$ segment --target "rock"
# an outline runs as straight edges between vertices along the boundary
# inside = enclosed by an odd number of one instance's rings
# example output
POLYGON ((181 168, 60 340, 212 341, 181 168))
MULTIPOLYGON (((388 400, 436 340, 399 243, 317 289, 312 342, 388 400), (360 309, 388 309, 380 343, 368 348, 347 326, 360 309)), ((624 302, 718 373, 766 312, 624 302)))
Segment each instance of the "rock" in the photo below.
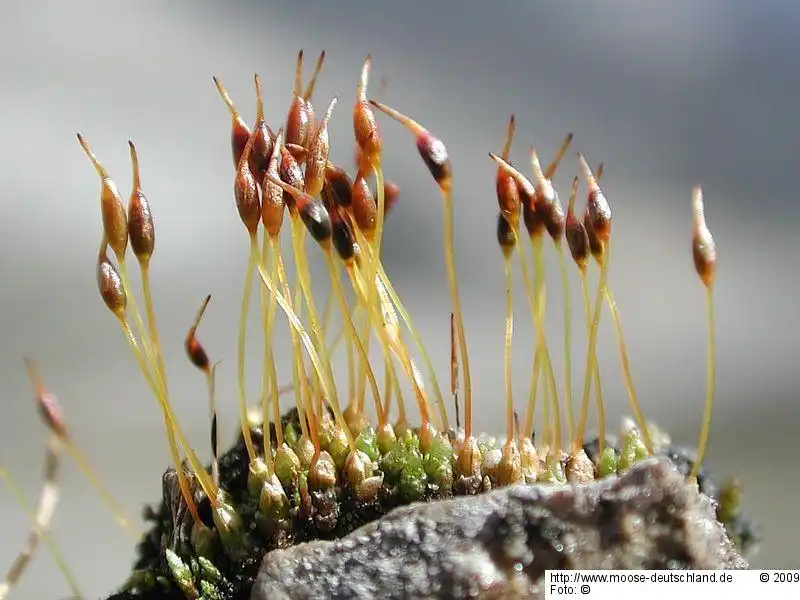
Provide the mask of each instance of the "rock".
POLYGON ((667 459, 649 459, 634 466, 624 475, 581 486, 520 485, 473 496, 402 507, 336 541, 315 541, 266 554, 253 590, 252 600, 338 598, 542 598, 545 569, 654 569, 677 568, 711 569, 748 567, 716 519, 712 501, 690 486, 667 459))

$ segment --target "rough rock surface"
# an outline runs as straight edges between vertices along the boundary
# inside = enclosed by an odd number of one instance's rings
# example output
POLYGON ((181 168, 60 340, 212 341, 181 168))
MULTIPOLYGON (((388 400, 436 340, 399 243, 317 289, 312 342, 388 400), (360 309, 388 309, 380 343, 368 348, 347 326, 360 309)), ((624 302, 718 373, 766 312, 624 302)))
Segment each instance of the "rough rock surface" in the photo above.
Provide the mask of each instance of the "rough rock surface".
POLYGON ((736 551, 716 518, 712 502, 687 483, 668 460, 652 458, 639 464, 624 475, 583 486, 517 486, 475 496, 403 507, 337 541, 315 541, 266 555, 253 591, 252 600, 332 598, 543 598, 545 569, 650 568, 691 568, 698 569, 747 568, 747 563, 736 551))

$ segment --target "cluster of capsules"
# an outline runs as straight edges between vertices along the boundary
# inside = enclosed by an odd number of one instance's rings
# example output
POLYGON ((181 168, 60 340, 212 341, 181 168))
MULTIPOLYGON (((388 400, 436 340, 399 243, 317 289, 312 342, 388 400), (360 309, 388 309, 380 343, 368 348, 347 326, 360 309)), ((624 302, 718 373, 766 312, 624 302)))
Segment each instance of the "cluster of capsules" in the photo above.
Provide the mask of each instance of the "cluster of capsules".
MULTIPOLYGON (((516 123, 512 115, 501 154, 492 154, 499 207, 496 235, 505 261, 506 287, 505 351, 506 441, 473 433, 470 368, 453 251, 452 168, 445 144, 417 122, 367 95, 371 58, 364 61, 352 113, 356 149, 354 175, 331 160, 328 126, 338 100, 331 99, 321 119, 312 106, 312 93, 325 56, 321 53, 309 84, 302 89, 302 50, 298 56, 292 103, 284 126, 275 131, 265 122, 260 78, 256 74, 257 117, 252 128, 244 121, 218 78, 213 80, 231 115, 235 205, 248 236, 249 252, 239 326, 237 372, 241 438, 247 457, 246 485, 224 490, 225 468, 218 456, 214 366, 195 334, 210 297, 206 297, 184 342, 188 357, 206 376, 209 394, 212 457, 208 470, 188 441, 172 408, 150 288, 149 266, 155 247, 155 228, 149 202, 142 191, 136 147, 129 141, 134 187, 126 207, 113 180, 79 133, 78 140, 100 177, 103 233, 97 260, 97 283, 104 303, 118 321, 140 369, 162 412, 186 534, 183 546, 168 548, 166 561, 179 588, 191 597, 213 597, 218 574, 209 560, 222 555, 234 563, 244 560, 254 544, 268 549, 290 544, 300 526, 326 536, 341 526, 343 503, 377 507, 376 515, 397 504, 479 492, 505 485, 540 482, 581 484, 622 471, 654 452, 654 437, 640 410, 631 378, 619 317, 608 280, 612 218, 609 203, 599 186, 602 164, 594 172, 579 153, 579 165, 589 190, 583 216, 574 213, 579 177, 573 181, 566 214, 551 181, 573 138, 569 134, 549 165, 542 167, 536 148, 530 147, 531 180, 508 161, 516 123), (455 397, 456 423, 451 427, 440 386, 420 337, 380 261, 385 218, 399 197, 399 186, 384 179, 376 112, 383 113, 409 130, 443 200, 443 251, 452 304, 450 392, 455 397), (635 421, 618 444, 606 444, 602 389, 595 349, 602 306, 607 305, 615 327, 624 378, 635 421), (511 393, 512 299, 512 258, 516 249, 535 333, 531 387, 524 418, 518 419, 511 393), (557 253, 565 296, 565 369, 562 385, 557 383, 545 333, 546 291, 542 252, 548 237, 557 253), (571 355, 572 320, 564 240, 580 274, 587 341, 585 370, 578 414, 573 414, 571 355), (264 346, 261 396, 257 410, 249 409, 245 394, 246 325, 254 283, 259 292, 264 346), (288 320, 292 349, 292 386, 278 386, 273 338, 278 308, 288 320), (324 257, 332 286, 325 312, 318 312, 311 286, 308 235, 324 257), (592 388, 595 393, 599 433, 596 450, 589 457, 583 447, 592 388), (343 377, 335 378, 330 357, 340 343, 347 355, 347 405, 341 403, 343 377), (125 261, 130 247, 140 269, 144 313, 139 311, 125 261), (292 245, 293 281, 287 275, 281 242, 287 213, 292 245), (371 343, 379 346, 385 381, 379 385, 369 357, 371 343), (411 387, 420 423, 410 424, 402 387, 411 387), (600 270, 593 304, 588 290, 587 273, 593 256, 600 270), (334 302, 339 308, 341 330, 332 343, 327 342, 334 302), (291 418, 282 417, 279 398, 286 390, 295 393, 291 418), (534 424, 540 387, 542 423, 534 443, 534 424), (189 569, 179 555, 203 558, 200 568, 189 569), (412 339, 427 373, 425 379, 406 339, 412 339), (366 393, 372 397, 375 420, 367 416, 366 393), (198 592, 198 570, 210 574, 198 592), (527 230, 530 248, 519 242, 527 230), (562 413, 568 439, 563 438, 562 413)), ((694 189, 693 263, 707 292, 709 361, 706 407, 692 479, 696 479, 707 441, 714 391, 713 294, 716 248, 705 222, 701 190, 694 189)), ((54 437, 71 445, 60 413, 30 368, 54 437)), ((129 523, 111 497, 102 492, 121 524, 129 523)))

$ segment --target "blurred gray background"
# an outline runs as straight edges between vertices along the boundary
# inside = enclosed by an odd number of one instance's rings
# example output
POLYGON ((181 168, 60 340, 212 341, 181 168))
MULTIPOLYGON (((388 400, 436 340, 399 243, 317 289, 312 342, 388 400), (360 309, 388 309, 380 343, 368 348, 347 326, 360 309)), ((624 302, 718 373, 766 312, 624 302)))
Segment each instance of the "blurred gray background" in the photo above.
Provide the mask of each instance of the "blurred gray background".
MULTIPOLYGON (((450 149, 455 173, 457 263, 474 373, 477 428, 503 430, 503 270, 495 236, 494 167, 486 153, 499 150, 511 111, 520 122, 512 159, 523 166, 533 141, 547 161, 568 130, 591 163, 606 162, 605 189, 614 209, 614 252, 610 281, 621 310, 637 389, 649 417, 661 423, 679 443, 696 444, 704 398, 706 337, 703 290, 692 268, 690 190, 697 181, 704 186, 708 219, 720 251, 717 285, 718 394, 707 464, 719 475, 739 474, 745 487, 747 509, 760 521, 766 539, 754 565, 798 568, 796 502, 800 486, 792 445, 800 432, 797 398, 796 242, 800 83, 799 6, 790 2, 558 2, 357 2, 105 3, 61 2, 3 3, 0 12, 0 377, 3 384, 0 457, 32 497, 37 492, 46 435, 36 415, 21 357, 32 355, 65 407, 74 437, 132 516, 160 494, 160 474, 169 462, 160 417, 115 322, 96 295, 94 262, 100 234, 97 178, 74 138, 82 131, 127 198, 130 189, 127 138, 138 144, 144 186, 156 217, 157 247, 152 266, 153 287, 174 404, 199 453, 208 456, 205 382, 183 356, 182 339, 204 294, 214 295, 200 337, 213 358, 224 358, 218 381, 225 443, 231 442, 236 426, 234 347, 248 242, 232 201, 229 116, 212 85, 212 74, 222 79, 249 122, 254 118, 253 72, 264 78, 267 119, 277 129, 289 104, 296 51, 303 46, 310 65, 323 47, 329 56, 314 99, 320 108, 336 93, 342 100, 332 119, 332 152, 337 162, 352 164, 350 108, 361 63, 368 52, 374 57, 372 90, 387 76, 385 100, 432 129, 450 149)), ((381 117, 386 175, 402 185, 402 201, 390 218, 383 249, 386 268, 414 316, 446 386, 450 306, 441 251, 441 201, 405 130, 381 117)), ((89 598, 107 594, 125 579, 134 549, 72 463, 67 461, 54 533, 89 598)), ((600 345, 611 424, 615 429, 627 407, 610 320, 601 327, 600 345)), ((527 395, 533 335, 526 306, 518 286, 513 389, 521 410, 527 395)), ((0 568, 5 569, 23 540, 29 523, 6 489, 0 488, 0 568)), ((50 555, 43 551, 17 592, 16 598, 59 598, 69 592, 50 555)), ((563 301, 552 252, 548 253, 550 341, 561 373, 563 301)), ((575 294, 575 389, 579 389, 584 343, 579 297, 575 294)), ((257 398, 261 341, 251 335, 248 397, 257 398)), ((555 180, 564 201, 577 164, 571 151, 555 180)), ((278 364, 286 381, 290 376, 284 355, 278 364)), ((283 324, 277 342, 288 348, 283 324)))

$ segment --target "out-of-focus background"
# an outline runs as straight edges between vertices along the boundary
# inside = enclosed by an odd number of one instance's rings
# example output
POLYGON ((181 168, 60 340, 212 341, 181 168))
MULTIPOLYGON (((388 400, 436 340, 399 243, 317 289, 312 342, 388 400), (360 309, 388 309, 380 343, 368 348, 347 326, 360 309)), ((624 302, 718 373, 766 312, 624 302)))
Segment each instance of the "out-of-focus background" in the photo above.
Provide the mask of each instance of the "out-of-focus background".
MULTIPOLYGON (((513 2, 358 2, 141 2, 116 5, 75 2, 4 3, 0 11, 0 336, 0 458, 32 498, 38 490, 46 433, 37 417, 21 357, 35 356, 47 383, 63 403, 74 437, 132 516, 160 494, 160 474, 169 462, 160 416, 112 315, 104 309, 95 288, 95 259, 101 231, 97 177, 74 138, 82 131, 127 198, 130 188, 127 139, 139 147, 144 188, 156 217, 157 247, 152 264, 153 287, 174 403, 184 427, 204 457, 208 452, 205 382, 183 355, 182 339, 204 294, 214 295, 200 335, 212 358, 224 358, 219 374, 223 440, 229 444, 236 427, 235 383, 236 333, 248 243, 233 203, 228 113, 213 87, 211 75, 219 75, 249 122, 254 116, 253 72, 263 76, 267 119, 277 129, 289 105, 296 51, 305 48, 307 77, 321 48, 329 54, 314 97, 319 111, 335 93, 341 100, 331 122, 333 158, 349 166, 352 159, 351 104, 362 61, 368 52, 374 57, 372 92, 388 77, 383 99, 422 122, 447 143, 455 172, 457 265, 473 366, 476 428, 500 432, 503 426, 503 268, 495 237, 494 166, 486 153, 500 150, 509 113, 516 113, 519 125, 511 159, 526 166, 528 144, 535 143, 547 161, 568 130, 593 165, 605 161, 604 187, 614 209, 614 250, 610 281, 621 310, 637 390, 649 417, 663 425, 679 443, 695 444, 703 408, 706 346, 703 290, 692 267, 690 189, 701 181, 720 256, 717 283, 718 394, 707 464, 716 474, 741 476, 748 511, 760 521, 765 539, 755 566, 798 567, 797 468, 793 454, 800 423, 797 394, 796 259, 800 209, 795 201, 800 132, 800 49, 796 38, 800 9, 792 3, 671 2, 533 3, 513 2)), ((382 251, 387 269, 413 315, 446 387, 450 306, 441 251, 441 200, 406 131, 380 115, 387 176, 402 186, 401 202, 389 219, 382 251)), ((132 546, 70 460, 66 461, 54 535, 89 598, 107 594, 124 580, 134 555, 132 546)), ((606 319, 600 332, 601 362, 613 428, 628 409, 612 329, 606 319)), ((16 593, 16 598, 60 598, 69 592, 50 555, 43 550, 16 593)), ((0 569, 11 563, 29 523, 6 488, 0 488, 0 569)), ((521 410, 527 397, 533 333, 518 285, 514 393, 521 410)), ((563 299, 552 252, 548 252, 550 342, 561 374, 563 299)), ((585 342, 576 271, 571 269, 575 322, 575 388, 580 390, 585 342)), ((258 328, 252 321, 247 397, 255 401, 260 390, 258 328)), ((554 180, 565 202, 577 162, 571 150, 554 180)), ((291 379, 285 356, 279 357, 284 380, 291 379)), ((280 347, 288 348, 282 325, 280 347)))

